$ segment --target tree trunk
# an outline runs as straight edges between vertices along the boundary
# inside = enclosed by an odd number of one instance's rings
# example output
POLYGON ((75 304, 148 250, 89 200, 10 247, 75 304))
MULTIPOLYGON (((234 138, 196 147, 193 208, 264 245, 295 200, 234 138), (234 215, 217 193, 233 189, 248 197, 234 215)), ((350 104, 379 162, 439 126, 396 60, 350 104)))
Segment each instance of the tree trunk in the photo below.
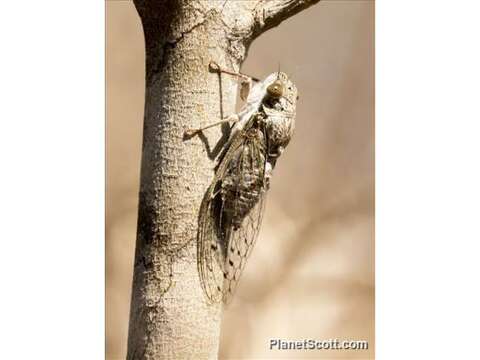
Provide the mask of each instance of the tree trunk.
POLYGON ((210 73, 207 68, 211 60, 234 71, 238 71, 251 41, 265 30, 277 25, 284 19, 319 1, 314 0, 243 1, 189 0, 136 0, 135 4, 143 23, 146 48, 146 92, 137 237, 130 316, 127 359, 217 359, 222 304, 209 305, 201 289, 196 264, 196 240, 198 213, 203 196, 213 177, 214 161, 226 139, 228 128, 213 128, 205 131, 204 135, 187 140, 183 136, 185 130, 209 124, 234 112, 237 87, 237 80, 210 73))

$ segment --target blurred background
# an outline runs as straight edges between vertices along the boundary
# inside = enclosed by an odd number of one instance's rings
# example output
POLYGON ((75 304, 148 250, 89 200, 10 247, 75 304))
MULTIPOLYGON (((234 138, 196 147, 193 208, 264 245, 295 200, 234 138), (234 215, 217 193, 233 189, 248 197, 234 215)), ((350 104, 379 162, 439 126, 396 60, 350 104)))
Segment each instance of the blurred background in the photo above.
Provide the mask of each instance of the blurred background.
MULTIPOLYGON (((278 163, 272 180, 262 229, 256 246, 248 263, 234 300, 224 313, 220 351, 220 359, 300 359, 374 359, 374 312, 375 304, 374 249, 374 2, 366 0, 324 0, 264 34, 253 43, 242 68, 243 72, 262 78, 281 66, 281 70, 291 75, 300 92, 297 114, 296 135, 278 163), (313 339, 368 340, 369 350, 295 351, 269 351, 269 341, 276 338, 291 340, 313 339)), ((124 359, 126 351, 129 309, 136 229, 144 98, 144 46, 141 22, 131 1, 107 1, 107 58, 106 62, 107 113, 106 308, 106 342, 108 359, 124 359)))

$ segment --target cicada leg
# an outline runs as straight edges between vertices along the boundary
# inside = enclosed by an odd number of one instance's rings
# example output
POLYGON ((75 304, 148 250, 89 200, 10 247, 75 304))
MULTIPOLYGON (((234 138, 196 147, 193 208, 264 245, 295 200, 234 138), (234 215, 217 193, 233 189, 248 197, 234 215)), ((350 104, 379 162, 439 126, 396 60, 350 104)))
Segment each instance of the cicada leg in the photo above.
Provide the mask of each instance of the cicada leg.
POLYGON ((187 137, 191 137, 200 132, 209 128, 217 126, 226 123, 235 123, 239 121, 239 116, 236 114, 234 114, 222 120, 204 127, 196 129, 190 129, 186 130, 184 135, 187 137))
POLYGON ((210 69, 215 72, 228 74, 234 76, 240 77, 240 98, 245 102, 248 97, 249 93, 252 86, 252 81, 258 82, 260 81, 258 78, 243 74, 239 72, 235 72, 225 69, 221 68, 215 61, 211 61, 209 65, 210 69))
POLYGON ((265 166, 263 184, 263 188, 266 190, 268 190, 270 186, 270 180, 272 176, 273 168, 271 163, 267 161, 265 166))
POLYGON ((215 72, 228 74, 234 76, 236 76, 242 79, 256 81, 254 82, 258 82, 260 81, 258 78, 237 72, 234 72, 223 68, 218 65, 215 61, 211 61, 209 64, 210 69, 215 72))

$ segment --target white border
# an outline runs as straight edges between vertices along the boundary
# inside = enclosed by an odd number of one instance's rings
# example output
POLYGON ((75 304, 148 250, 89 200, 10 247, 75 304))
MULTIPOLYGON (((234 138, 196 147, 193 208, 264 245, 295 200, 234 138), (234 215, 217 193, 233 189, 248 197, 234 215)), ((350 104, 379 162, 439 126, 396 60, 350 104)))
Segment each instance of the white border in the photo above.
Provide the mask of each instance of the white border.
POLYGON ((422 1, 377 1, 376 58, 376 125, 376 221, 377 225, 376 270, 376 335, 378 359, 479 359, 478 335, 480 298, 479 294, 480 220, 480 92, 479 3, 474 1, 422 1))
POLYGON ((105 135, 104 56, 104 4, 100 1, 23 1, 2 2, 0 13, 0 206, 0 277, 0 319, 1 359, 100 359, 104 357, 104 142, 105 135))

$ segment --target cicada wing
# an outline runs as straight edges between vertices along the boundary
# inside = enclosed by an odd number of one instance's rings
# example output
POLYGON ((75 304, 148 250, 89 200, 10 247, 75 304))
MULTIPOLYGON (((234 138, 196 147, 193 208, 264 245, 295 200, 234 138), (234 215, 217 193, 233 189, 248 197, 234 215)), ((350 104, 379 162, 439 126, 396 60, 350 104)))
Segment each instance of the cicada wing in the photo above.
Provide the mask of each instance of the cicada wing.
POLYGON ((231 142, 216 170, 214 178, 203 199, 200 210, 197 240, 197 264, 201 285, 209 301, 213 303, 222 301, 223 297, 223 286, 225 275, 225 271, 224 266, 226 257, 225 252, 227 243, 225 235, 222 231, 221 216, 223 204, 218 193, 221 182, 224 177, 230 163, 235 154, 243 147, 246 139, 241 132, 231 142))
POLYGON ((258 203, 254 207, 245 217, 240 227, 236 230, 232 228, 229 229, 228 239, 227 254, 225 262, 223 292, 223 300, 227 305, 231 300, 234 294, 241 276, 246 264, 247 260, 251 253, 259 233, 265 206, 266 192, 266 188, 260 196, 258 203))
MULTIPOLYGON (((250 188, 249 195, 253 197, 253 207, 247 211, 240 223, 235 225, 226 223, 227 229, 225 232, 225 239, 227 246, 225 250, 224 278, 223 291, 223 301, 227 304, 231 301, 236 289, 242 273, 245 267, 247 260, 251 253, 259 233, 265 206, 265 201, 267 189, 266 168, 266 149, 265 138, 257 133, 260 136, 255 136, 245 141, 238 158, 236 157, 234 162, 236 169, 232 170, 236 175, 237 178, 242 178, 245 182, 242 188, 250 188)), ((241 200, 242 194, 237 194, 235 205, 246 201, 245 197, 241 200)), ((244 214, 240 208, 233 209, 234 213, 240 213, 244 214)))
MULTIPOLYGON (((245 174, 245 169, 248 168, 251 175, 257 168, 260 174, 255 178, 263 183, 265 177, 266 153, 264 139, 247 136, 246 131, 241 131, 233 138, 218 167, 213 181, 206 194, 202 204, 200 213, 197 252, 199 273, 203 289, 210 302, 218 302, 222 300, 227 304, 234 293, 248 257, 252 250, 259 231, 264 209, 266 187, 260 186, 257 201, 243 218, 239 227, 232 223, 232 209, 227 210, 223 208, 225 204, 220 194, 222 183, 228 172, 231 179, 233 171, 237 180, 241 180, 245 174)), ((232 201, 237 204, 239 199, 232 201)), ((233 215, 233 219, 239 217, 233 215)), ((234 208, 233 214, 237 213, 234 208)))
POLYGON ((197 244, 197 258, 198 270, 202 287, 209 301, 213 303, 221 301, 223 296, 223 266, 224 260, 220 246, 220 239, 215 222, 215 202, 212 196, 215 186, 213 183, 207 192, 202 203, 199 220, 199 226, 197 244))

